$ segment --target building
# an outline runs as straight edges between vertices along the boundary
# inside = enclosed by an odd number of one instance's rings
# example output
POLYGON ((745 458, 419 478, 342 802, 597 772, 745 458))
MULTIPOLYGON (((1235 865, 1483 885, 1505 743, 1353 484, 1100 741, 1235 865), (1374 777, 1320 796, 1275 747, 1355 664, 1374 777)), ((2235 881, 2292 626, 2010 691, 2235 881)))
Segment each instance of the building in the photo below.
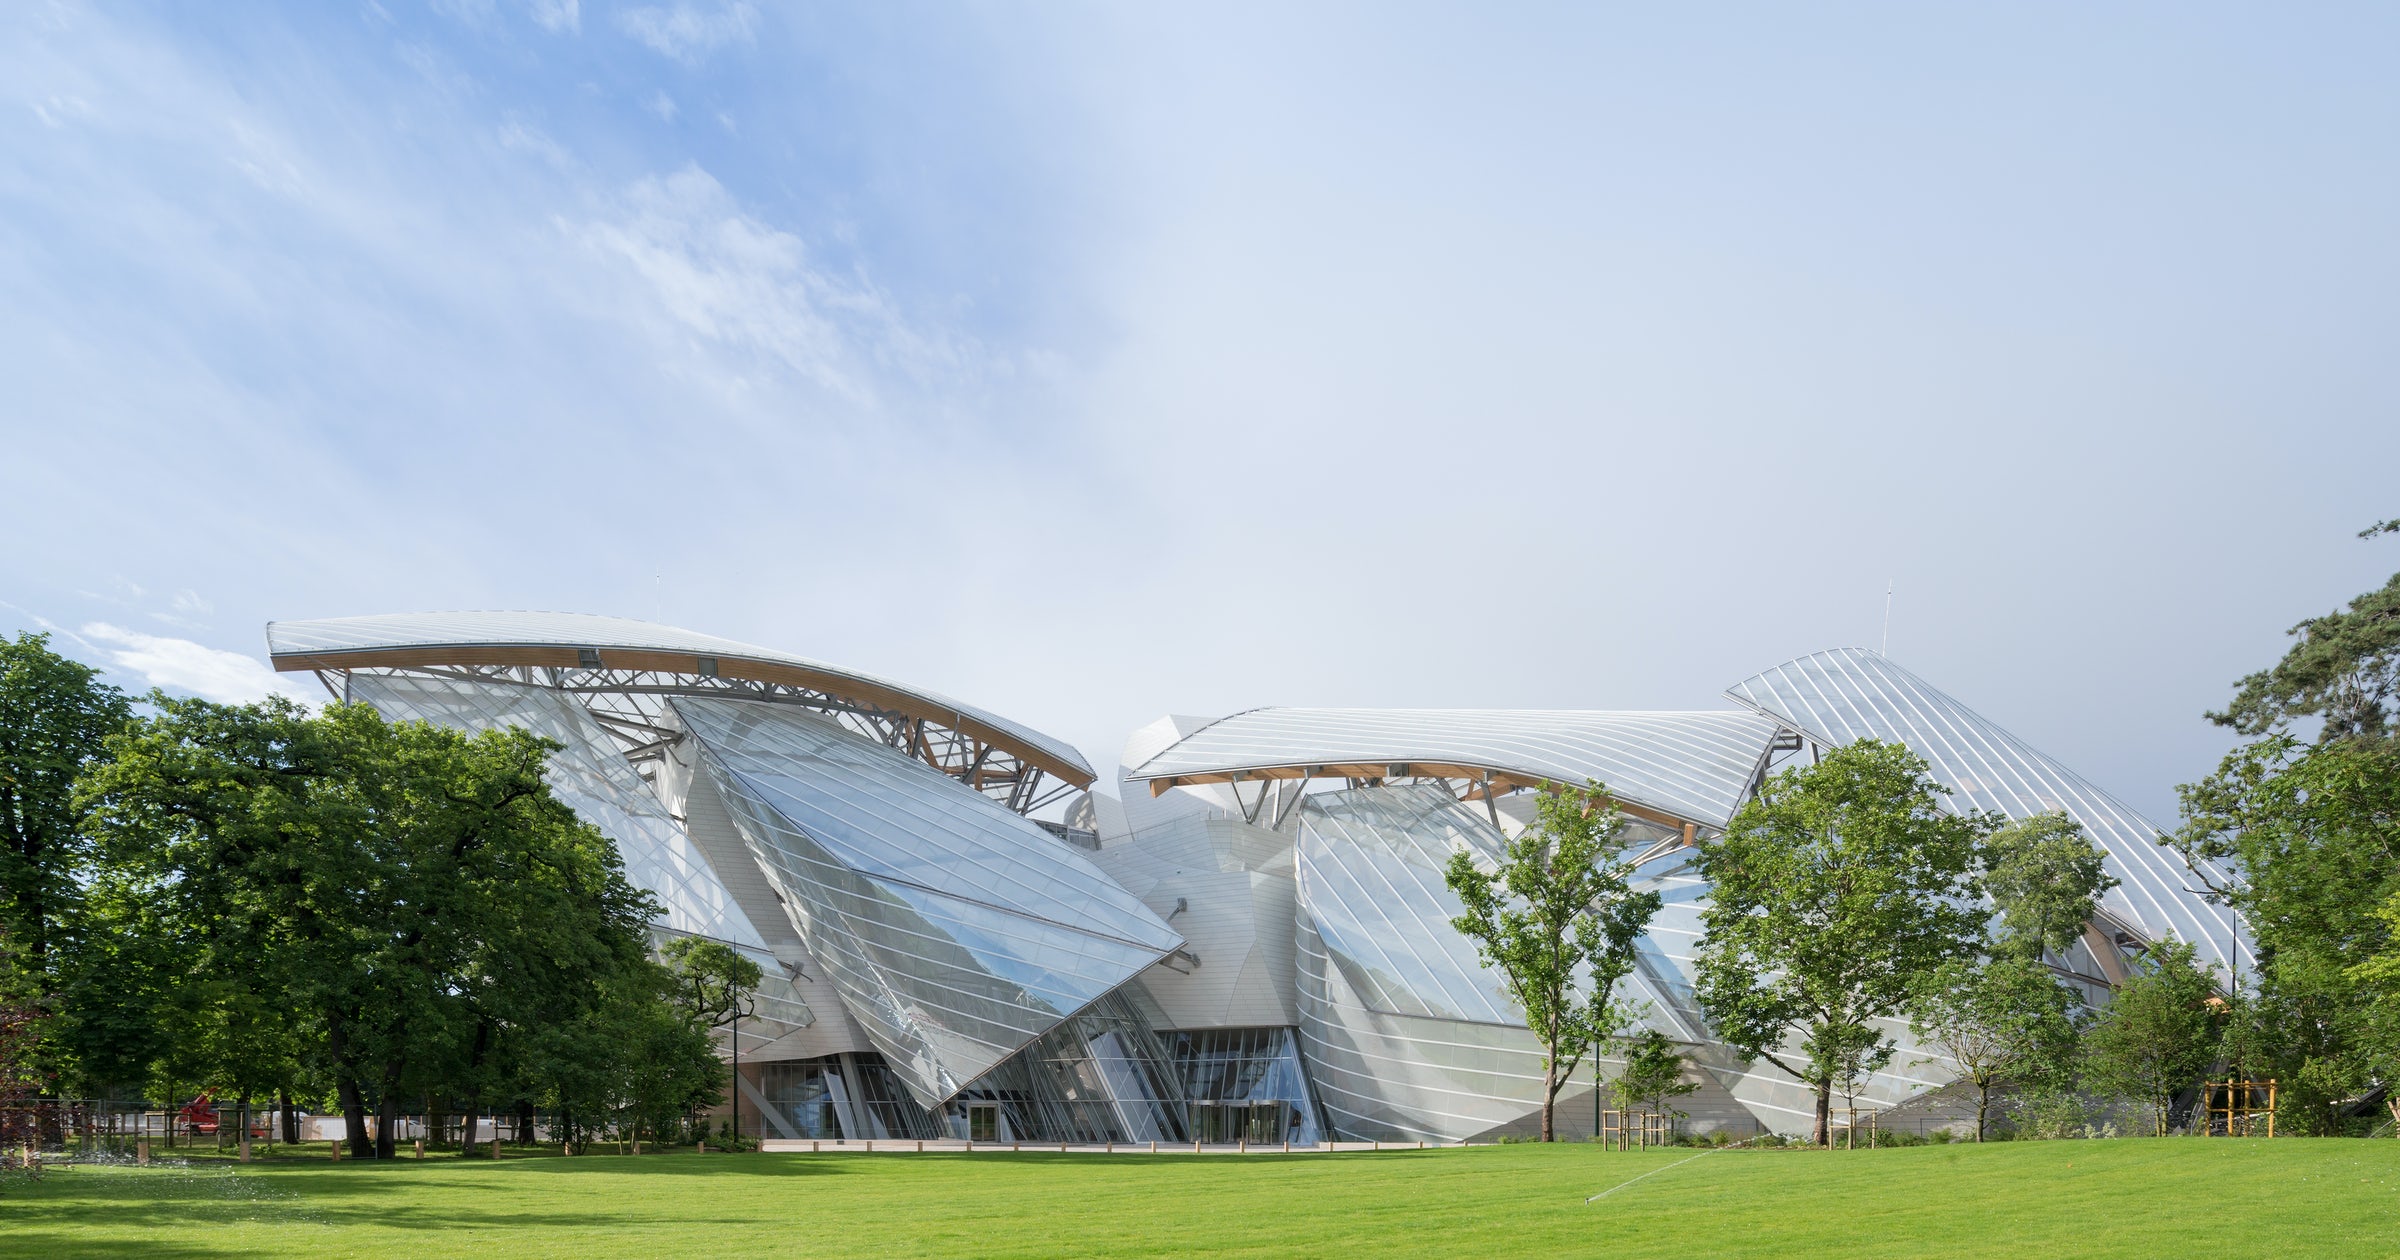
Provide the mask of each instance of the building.
MULTIPOLYGON (((1525 1129, 1540 1100, 1540 1049, 1469 944, 1446 926, 1456 909, 1439 869, 1458 848, 1487 854, 1528 821, 1541 783, 1603 781, 1623 812, 1640 879, 1665 895, 1631 983, 1652 1024, 1687 1046, 1701 1088, 1685 1105, 1700 1128, 1799 1130, 1811 1112, 1803 1086, 1718 1044, 1691 998, 1691 960, 1706 890, 1687 859, 1783 763, 1867 736, 1910 744, 1955 791, 1954 804, 2019 816, 2064 809, 2098 838, 2119 881, 2081 943, 2050 962, 2098 1002, 2143 947, 2167 937, 2191 941, 2209 961, 2249 961, 2238 923, 2196 896, 2132 810, 1876 653, 1848 649, 1798 659, 1735 684, 1726 711, 1683 712, 1256 709, 1211 721, 1167 717, 1131 737, 1110 793, 1077 750, 1020 724, 914 687, 759 647, 631 620, 549 613, 454 613, 272 623, 267 634, 277 669, 315 672, 333 695, 403 717, 470 729, 522 725, 560 743, 549 774, 557 795, 618 842, 629 875, 665 907, 655 933, 706 935, 740 947, 767 971, 755 1015, 739 1026, 741 1102, 767 1136, 1132 1142, 1476 1139, 1525 1129)), ((1946 1083, 1950 1074, 1895 1026, 1904 1048, 1862 1091, 1868 1105, 1892 1105, 1946 1083)), ((1593 1105, 1588 1065, 1560 1098, 1570 1110, 1593 1105)))

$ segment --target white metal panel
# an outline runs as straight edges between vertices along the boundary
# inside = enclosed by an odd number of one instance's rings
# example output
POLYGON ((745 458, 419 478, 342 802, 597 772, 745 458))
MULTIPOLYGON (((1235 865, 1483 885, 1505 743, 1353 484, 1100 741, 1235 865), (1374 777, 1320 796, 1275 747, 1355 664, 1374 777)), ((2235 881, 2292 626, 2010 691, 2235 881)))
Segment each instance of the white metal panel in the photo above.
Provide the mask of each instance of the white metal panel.
POLYGON ((1138 781, 1185 775, 1323 764, 1437 762, 1504 771, 1577 785, 1596 778, 1622 800, 1710 826, 1722 825, 1739 806, 1777 728, 1773 721, 1748 712, 1608 712, 1604 711, 1264 708, 1228 716, 1177 741, 1135 768, 1126 778, 1138 781))

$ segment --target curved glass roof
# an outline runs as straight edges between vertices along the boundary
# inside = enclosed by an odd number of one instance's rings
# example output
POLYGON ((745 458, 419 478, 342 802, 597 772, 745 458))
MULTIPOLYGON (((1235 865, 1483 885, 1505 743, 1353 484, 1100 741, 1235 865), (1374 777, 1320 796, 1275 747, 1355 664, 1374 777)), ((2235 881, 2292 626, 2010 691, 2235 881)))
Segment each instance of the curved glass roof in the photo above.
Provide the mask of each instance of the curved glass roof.
POLYGON ((1874 651, 1852 648, 1821 652, 1785 663, 1734 685, 1724 694, 1829 748, 1867 737, 1905 744, 1926 760, 1960 807, 1994 810, 2016 820, 2047 812, 2064 812, 2082 825, 2108 854, 2107 868, 2121 883, 2103 899, 2103 908, 2132 926, 2194 944, 2202 960, 2227 964, 2229 948, 2246 970, 2250 965, 2250 944, 2229 907, 2207 903, 2189 888, 2192 877, 2177 857, 2156 842, 2160 829, 2093 784, 1874 651))
MULTIPOLYGON (((266 626, 270 655, 279 671, 479 662, 476 648, 518 656, 524 649, 599 650, 609 666, 694 673, 693 662, 654 659, 650 654, 712 659, 714 671, 728 677, 749 677, 741 662, 795 671, 810 685, 962 729, 973 729, 1043 769, 1086 787, 1095 777, 1090 765, 1072 745, 990 712, 906 684, 775 650, 649 622, 588 614, 527 611, 417 613, 271 622, 266 626), (621 662, 606 656, 617 652, 637 654, 621 662)), ((531 662, 576 665, 572 655, 558 662, 531 662)))
POLYGON ((1613 712, 1609 711, 1263 708, 1232 715, 1202 728, 1148 759, 1125 777, 1139 781, 1209 781, 1234 773, 1321 767, 1326 777, 1343 777, 1343 767, 1366 767, 1379 776, 1387 766, 1407 765, 1421 776, 1440 777, 1452 766, 1572 785, 1597 778, 1621 801, 1710 827, 1722 826, 1737 809, 1779 729, 1776 721, 1748 712, 1613 712))

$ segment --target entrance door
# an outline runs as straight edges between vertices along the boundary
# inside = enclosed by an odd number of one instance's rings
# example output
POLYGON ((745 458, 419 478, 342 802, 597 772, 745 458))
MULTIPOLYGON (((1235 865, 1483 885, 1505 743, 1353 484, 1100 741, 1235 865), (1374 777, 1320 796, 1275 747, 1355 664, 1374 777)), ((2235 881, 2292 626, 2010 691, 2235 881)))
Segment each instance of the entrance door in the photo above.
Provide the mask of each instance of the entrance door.
POLYGON ((973 1142, 996 1142, 1000 1141, 999 1106, 995 1103, 969 1103, 968 1108, 969 1140, 973 1142))

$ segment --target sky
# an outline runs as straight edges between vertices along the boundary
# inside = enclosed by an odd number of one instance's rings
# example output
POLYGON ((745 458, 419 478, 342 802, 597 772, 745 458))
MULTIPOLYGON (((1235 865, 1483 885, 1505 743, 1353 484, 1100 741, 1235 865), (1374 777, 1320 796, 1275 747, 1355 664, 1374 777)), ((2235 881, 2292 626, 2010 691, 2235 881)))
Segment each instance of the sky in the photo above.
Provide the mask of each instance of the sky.
POLYGON ((2207 5, 1139 5, 402 0, 215 6, 26 2, 0 8, 0 631, 40 630, 123 685, 241 700, 297 685, 263 663, 267 620, 444 609, 560 609, 653 619, 908 680, 1053 732, 1109 767, 1127 732, 1166 712, 1215 715, 1264 704, 1711 709, 1726 685, 1798 654, 1886 641, 1889 655, 2162 822, 2232 741, 2201 716, 2284 650, 2284 631, 2400 569, 2400 539, 2353 536, 2399 511, 2400 9, 2207 5))

